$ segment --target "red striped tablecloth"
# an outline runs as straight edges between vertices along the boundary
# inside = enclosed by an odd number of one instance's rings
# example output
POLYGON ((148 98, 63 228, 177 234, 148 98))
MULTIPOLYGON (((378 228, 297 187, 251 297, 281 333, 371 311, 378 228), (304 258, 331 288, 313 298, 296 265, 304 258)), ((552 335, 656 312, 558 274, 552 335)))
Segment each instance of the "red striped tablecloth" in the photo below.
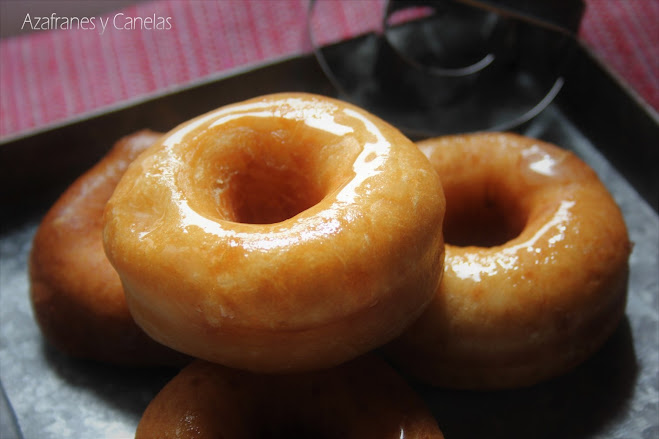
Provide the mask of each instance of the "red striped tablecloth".
MULTIPOLYGON (((170 17, 168 30, 145 30, 118 29, 110 22, 103 33, 98 20, 94 30, 41 30, 21 34, 0 40, 0 137, 8 137, 134 98, 176 87, 210 75, 287 56, 305 53, 310 51, 305 24, 308 0, 229 0, 207 1, 158 0, 107 13, 101 17, 112 20, 119 12, 119 26, 131 25, 126 21, 133 17, 170 17)), ((579 35, 603 61, 655 110, 659 107, 659 0, 588 0, 579 35)), ((332 16, 325 17, 329 39, 352 34, 372 18, 373 0, 359 0, 339 3, 332 16)))

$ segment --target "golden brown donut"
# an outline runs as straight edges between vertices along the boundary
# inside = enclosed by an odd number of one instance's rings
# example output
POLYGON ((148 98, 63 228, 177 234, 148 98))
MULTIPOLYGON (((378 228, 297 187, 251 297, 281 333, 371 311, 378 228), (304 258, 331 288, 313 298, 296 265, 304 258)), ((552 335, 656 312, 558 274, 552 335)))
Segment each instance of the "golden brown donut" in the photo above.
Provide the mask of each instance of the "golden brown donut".
POLYGON ((137 428, 136 439, 168 439, 301 438, 314 437, 350 439, 444 438, 436 422, 422 401, 399 375, 378 357, 367 357, 355 360, 332 369, 296 375, 258 375, 201 361, 190 364, 165 386, 147 407, 137 428))
POLYGON ((402 369, 433 385, 457 388, 484 389, 507 388, 530 385, 565 372, 585 359, 598 349, 614 330, 624 313, 630 244, 620 210, 593 170, 573 154, 550 144, 517 135, 496 133, 443 137, 418 143, 441 177, 447 201, 445 225, 446 257, 444 277, 433 301, 421 318, 398 340, 388 347, 388 352, 402 369))
POLYGON ((223 107, 173 129, 129 167, 106 207, 104 240, 107 255, 122 279, 131 313, 142 328, 159 342, 201 359, 258 372, 293 372, 329 367, 347 361, 393 339, 420 314, 432 298, 442 273, 443 255, 442 225, 444 201, 439 178, 418 148, 394 128, 357 107, 328 98, 307 94, 274 94, 223 107))
POLYGON ((142 131, 119 141, 101 161, 74 182, 61 196, 44 217, 35 235, 29 261, 29 271, 32 303, 35 316, 44 336, 56 347, 73 356, 107 362, 132 365, 165 364, 180 360, 181 355, 153 341, 135 324, 129 313, 120 280, 105 255, 102 242, 102 216, 105 205, 126 167, 138 154, 156 141, 160 134, 142 131))

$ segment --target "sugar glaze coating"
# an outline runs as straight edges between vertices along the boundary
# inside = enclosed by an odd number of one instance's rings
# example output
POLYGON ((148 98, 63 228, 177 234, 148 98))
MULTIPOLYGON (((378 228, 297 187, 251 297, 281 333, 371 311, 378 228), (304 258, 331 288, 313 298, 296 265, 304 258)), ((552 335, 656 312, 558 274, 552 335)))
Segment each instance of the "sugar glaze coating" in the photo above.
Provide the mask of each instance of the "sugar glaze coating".
POLYGON ((398 340, 388 347, 388 352, 398 365, 427 383, 448 387, 479 389, 509 388, 530 385, 565 372, 586 359, 601 346, 617 326, 625 310, 628 263, 631 248, 621 211, 593 170, 572 153, 541 141, 512 134, 493 133, 443 137, 424 141, 418 144, 441 176, 447 202, 445 223, 446 257, 444 277, 433 301, 421 318, 398 340))
POLYGON ((123 282, 132 314, 148 334, 170 347, 209 361, 259 372, 299 371, 327 367, 349 360, 394 338, 420 314, 431 298, 441 276, 443 260, 442 220, 445 202, 438 177, 418 148, 394 128, 358 108, 335 100, 308 94, 275 94, 223 107, 173 129, 128 169, 108 204, 105 217, 105 249, 123 282))

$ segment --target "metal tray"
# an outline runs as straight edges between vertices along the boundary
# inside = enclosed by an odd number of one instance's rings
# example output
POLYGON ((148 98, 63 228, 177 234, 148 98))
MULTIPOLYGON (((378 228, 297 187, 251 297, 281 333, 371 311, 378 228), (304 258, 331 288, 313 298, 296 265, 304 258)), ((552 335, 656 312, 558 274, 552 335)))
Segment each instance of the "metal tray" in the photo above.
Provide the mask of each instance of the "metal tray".
MULTIPOLYGON (((156 96, 151 96, 69 122, 5 140, 0 145, 0 380, 8 399, 0 398, 1 438, 131 438, 146 404, 177 371, 169 369, 127 369, 68 358, 44 342, 34 320, 28 296, 26 262, 34 232, 43 214, 66 186, 93 163, 121 136, 145 127, 164 131, 191 117, 230 102, 275 91, 306 91, 332 95, 334 91, 311 55, 286 59, 214 78, 156 96)), ((577 57, 565 73, 566 85, 557 98, 542 114, 517 130, 521 133, 549 141, 576 152, 596 170, 622 208, 634 244, 626 318, 608 342, 596 355, 567 375, 528 389, 497 392, 466 392, 435 389, 412 383, 428 402, 447 438, 659 438, 659 247, 658 182, 652 168, 656 167, 659 139, 657 117, 616 80, 576 41, 577 57)))

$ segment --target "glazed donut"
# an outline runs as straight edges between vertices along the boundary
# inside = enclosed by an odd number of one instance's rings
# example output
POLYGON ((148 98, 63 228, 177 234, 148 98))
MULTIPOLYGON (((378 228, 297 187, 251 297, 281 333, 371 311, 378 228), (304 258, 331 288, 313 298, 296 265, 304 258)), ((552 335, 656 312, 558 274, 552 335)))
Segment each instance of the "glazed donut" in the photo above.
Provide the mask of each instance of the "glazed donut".
POLYGON ((137 428, 136 439, 249 438, 275 437, 290 438, 306 437, 378 439, 397 438, 443 438, 441 431, 423 402, 401 377, 382 360, 373 356, 367 356, 331 369, 296 375, 261 375, 200 361, 190 364, 166 385, 147 407, 137 428))
POLYGON ((443 137, 417 143, 441 176, 448 205, 444 225, 446 252, 444 277, 433 301, 418 321, 386 349, 400 369, 432 385, 456 388, 491 389, 527 386, 563 373, 580 363, 597 350, 615 329, 624 313, 630 244, 620 210, 593 170, 573 154, 550 144, 517 135, 493 133, 443 137))
POLYGON ((138 327, 130 316, 119 277, 105 256, 102 240, 102 218, 105 205, 126 167, 135 157, 158 139, 159 134, 144 131, 120 140, 99 163, 75 181, 61 196, 46 214, 39 226, 34 238, 29 260, 30 293, 34 314, 44 336, 51 344, 72 356, 126 365, 168 364, 180 361, 182 356, 153 341, 138 327))
POLYGON ((268 373, 303 371, 337 365, 392 340, 422 312, 432 298, 443 270, 443 240, 441 230, 445 202, 438 176, 415 145, 394 128, 355 106, 311 94, 274 94, 223 107, 173 129, 129 167, 106 207, 104 240, 107 255, 121 277, 133 317, 146 332, 161 343, 198 358, 242 369, 268 373))

